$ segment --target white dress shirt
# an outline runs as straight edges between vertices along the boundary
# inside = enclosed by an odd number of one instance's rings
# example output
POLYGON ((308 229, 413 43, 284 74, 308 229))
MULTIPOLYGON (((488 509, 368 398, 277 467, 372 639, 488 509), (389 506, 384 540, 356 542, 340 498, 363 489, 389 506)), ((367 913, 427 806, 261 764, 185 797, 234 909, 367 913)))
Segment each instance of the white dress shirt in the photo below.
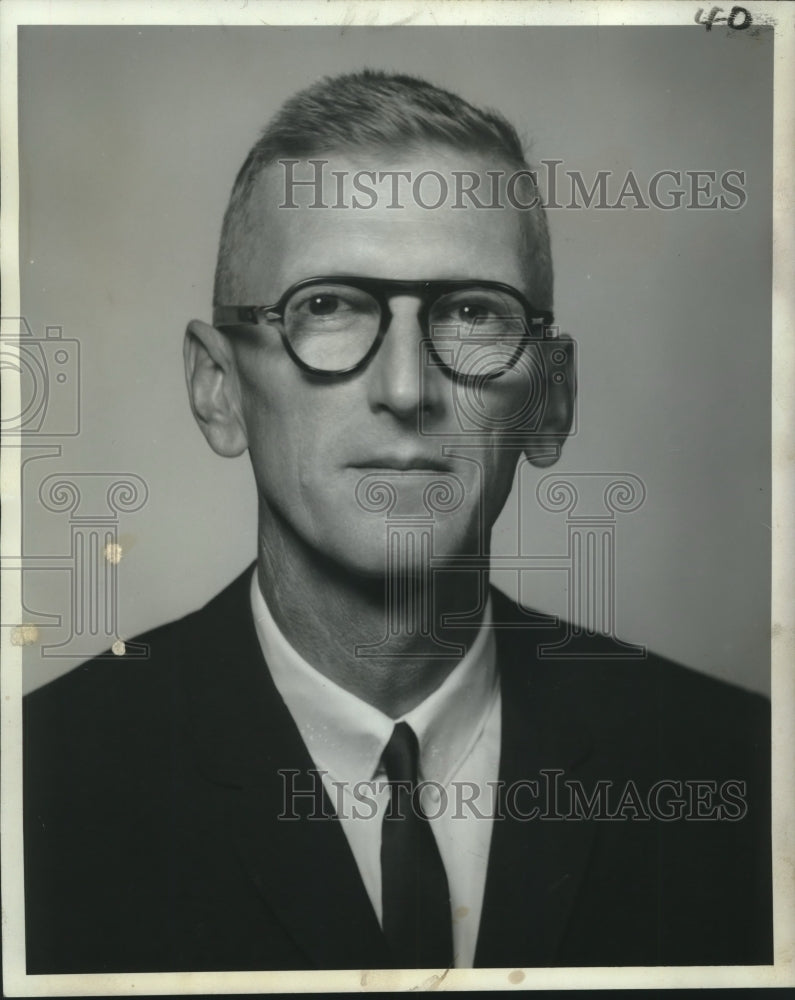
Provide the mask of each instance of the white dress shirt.
POLYGON ((331 803, 336 810, 378 920, 382 922, 380 847, 381 821, 391 795, 380 758, 397 722, 408 722, 417 737, 420 749, 419 779, 431 783, 422 788, 422 807, 429 819, 446 870, 451 897, 455 967, 473 966, 485 885, 499 763, 501 726, 500 695, 489 601, 482 627, 466 655, 433 693, 400 719, 394 719, 331 681, 301 657, 278 628, 259 589, 256 569, 251 584, 251 602, 260 644, 273 681, 292 716, 319 772, 331 803))

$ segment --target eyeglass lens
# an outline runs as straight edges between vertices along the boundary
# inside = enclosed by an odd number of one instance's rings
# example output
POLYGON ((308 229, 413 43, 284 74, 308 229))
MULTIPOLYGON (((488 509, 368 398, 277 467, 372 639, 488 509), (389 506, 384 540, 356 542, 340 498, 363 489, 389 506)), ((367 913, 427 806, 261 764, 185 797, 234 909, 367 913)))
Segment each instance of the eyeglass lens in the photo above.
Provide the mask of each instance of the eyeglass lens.
MULTIPOLYGON (((442 361, 458 373, 479 376, 502 372, 513 364, 526 332, 523 305, 506 291, 473 285, 446 293, 433 300, 428 308, 425 336, 431 338, 442 361)), ((343 371, 355 366, 365 358, 377 339, 382 325, 382 311, 378 300, 367 291, 346 284, 322 283, 297 290, 284 306, 283 320, 285 335, 291 347, 300 360, 311 367, 326 372, 343 371)))

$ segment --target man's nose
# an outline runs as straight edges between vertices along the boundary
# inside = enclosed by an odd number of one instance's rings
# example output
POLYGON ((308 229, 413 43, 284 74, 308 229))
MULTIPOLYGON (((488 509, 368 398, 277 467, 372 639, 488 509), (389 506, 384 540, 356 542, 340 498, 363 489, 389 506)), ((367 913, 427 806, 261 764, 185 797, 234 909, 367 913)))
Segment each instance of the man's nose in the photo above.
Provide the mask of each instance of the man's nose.
POLYGON ((442 398, 442 386, 438 384, 441 373, 437 367, 428 364, 427 350, 423 343, 425 336, 418 317, 419 306, 416 299, 400 296, 389 301, 392 317, 379 350, 370 366, 368 388, 369 401, 374 412, 385 408, 403 421, 439 406, 442 398))

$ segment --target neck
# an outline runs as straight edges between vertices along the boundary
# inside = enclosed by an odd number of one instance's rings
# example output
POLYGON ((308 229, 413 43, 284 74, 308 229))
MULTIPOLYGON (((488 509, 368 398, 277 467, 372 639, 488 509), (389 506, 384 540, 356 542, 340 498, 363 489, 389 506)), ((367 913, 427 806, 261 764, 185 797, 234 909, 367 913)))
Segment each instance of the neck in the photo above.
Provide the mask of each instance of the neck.
POLYGON ((480 574, 471 570, 431 574, 418 570, 390 581, 384 576, 358 574, 318 554, 289 531, 277 531, 273 516, 260 514, 258 568, 259 588, 280 630, 297 651, 320 673, 391 717, 399 718, 429 696, 456 666, 477 635, 478 619, 469 618, 469 627, 442 625, 443 616, 464 615, 479 607, 480 574), (420 627, 422 608, 429 609, 428 627, 420 627), (395 583, 402 597, 394 600, 395 583))

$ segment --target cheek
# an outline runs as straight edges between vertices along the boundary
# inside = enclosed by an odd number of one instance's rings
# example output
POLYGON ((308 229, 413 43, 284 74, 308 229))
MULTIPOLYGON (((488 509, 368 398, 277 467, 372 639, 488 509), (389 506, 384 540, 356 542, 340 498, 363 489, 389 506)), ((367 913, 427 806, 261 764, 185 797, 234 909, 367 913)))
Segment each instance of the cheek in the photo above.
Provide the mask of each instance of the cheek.
POLYGON ((290 498, 290 502, 301 503, 312 481, 324 477, 325 460, 333 453, 337 422, 322 392, 315 387, 304 385, 291 368, 285 370, 284 365, 276 363, 268 368, 267 378, 261 365, 241 367, 240 381, 242 410, 255 474, 261 489, 270 494, 278 493, 290 498))
POLYGON ((493 418, 493 425, 502 440, 507 436, 514 436, 531 426, 537 418, 544 401, 541 381, 534 370, 532 373, 524 372, 517 372, 511 382, 502 387, 502 391, 496 394, 489 407, 489 412, 493 418))
POLYGON ((241 408, 246 430, 250 456, 256 480, 261 490, 270 493, 286 485, 294 476, 296 465, 295 443, 290 432, 295 424, 289 420, 289 394, 285 392, 285 378, 278 378, 278 365, 266 366, 259 357, 255 359, 247 357, 238 363, 241 408))
POLYGON ((478 471, 472 478, 469 506, 470 514, 482 517, 486 528, 490 529, 502 509, 511 490, 518 460, 522 452, 513 440, 507 441, 501 433, 496 432, 491 435, 490 443, 469 454, 477 459, 478 471))
POLYGON ((498 438, 492 448, 489 458, 489 466, 485 479, 487 500, 490 507, 501 509, 510 490, 521 450, 512 443, 508 447, 502 442, 502 438, 498 438))
POLYGON ((478 385, 458 383, 451 386, 450 411, 463 435, 487 436, 492 439, 516 437, 537 423, 545 404, 545 381, 542 370, 532 356, 522 356, 515 367, 496 380, 478 385))

